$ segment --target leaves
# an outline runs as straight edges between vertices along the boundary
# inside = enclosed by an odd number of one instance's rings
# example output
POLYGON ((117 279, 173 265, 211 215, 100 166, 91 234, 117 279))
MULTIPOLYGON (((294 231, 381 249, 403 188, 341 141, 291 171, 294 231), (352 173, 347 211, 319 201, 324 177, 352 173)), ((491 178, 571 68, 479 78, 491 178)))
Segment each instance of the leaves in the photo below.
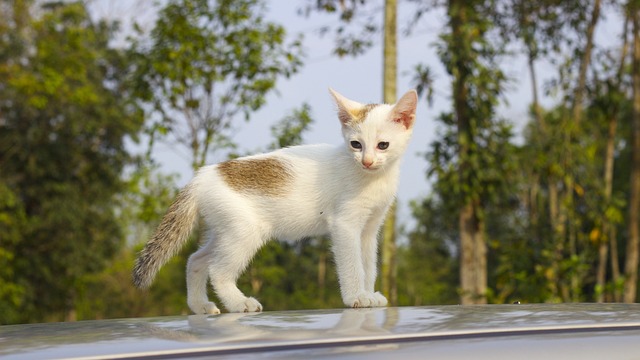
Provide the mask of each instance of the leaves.
POLYGON ((308 17, 313 12, 337 14, 339 21, 338 25, 321 27, 318 32, 321 36, 333 32, 335 40, 335 46, 333 50, 334 55, 339 57, 350 56, 356 57, 364 54, 373 46, 377 37, 381 34, 382 26, 378 25, 378 17, 383 13, 383 8, 378 4, 370 5, 373 3, 362 0, 352 0, 348 1, 338 0, 324 0, 320 1, 310 1, 303 7, 298 12, 308 17))
POLYGON ((137 63, 138 98, 146 103, 152 104, 153 113, 148 116, 159 115, 163 127, 172 128, 171 135, 181 144, 191 151, 194 169, 204 165, 209 151, 223 143, 214 143, 214 139, 223 138, 239 115, 249 120, 250 114, 264 105, 266 95, 273 90, 278 78, 293 75, 301 64, 301 48, 298 40, 287 45, 283 26, 263 20, 264 6, 261 1, 253 0, 231 1, 174 0, 167 3, 159 12, 158 19, 150 35, 150 44, 134 40, 132 56, 137 63))
POLYGON ((14 316, 12 321, 61 320, 74 301, 76 285, 85 274, 99 272, 121 243, 120 232, 113 210, 113 195, 122 190, 121 173, 130 159, 124 147, 125 137, 134 137, 142 123, 141 114, 128 99, 128 92, 122 89, 121 53, 107 47, 112 28, 102 23, 92 24, 82 3, 49 5, 39 18, 27 18, 22 26, 30 29, 25 37, 29 46, 5 59, 0 68, 0 80, 5 86, 0 87, 2 123, 0 127, 0 186, 13 194, 11 202, 6 204, 16 209, 16 215, 7 222, 14 234, 11 245, 2 244, 3 254, 7 255, 18 288, 13 288, 15 308, 7 316, 14 316), (15 301, 15 293, 21 294, 19 303, 15 301))
POLYGON ((290 146, 299 145, 302 143, 302 133, 309 129, 313 121, 310 114, 311 110, 310 106, 306 103, 303 103, 301 107, 292 111, 292 113, 284 118, 278 123, 271 128, 272 136, 277 140, 269 147, 272 149, 276 149, 290 146))

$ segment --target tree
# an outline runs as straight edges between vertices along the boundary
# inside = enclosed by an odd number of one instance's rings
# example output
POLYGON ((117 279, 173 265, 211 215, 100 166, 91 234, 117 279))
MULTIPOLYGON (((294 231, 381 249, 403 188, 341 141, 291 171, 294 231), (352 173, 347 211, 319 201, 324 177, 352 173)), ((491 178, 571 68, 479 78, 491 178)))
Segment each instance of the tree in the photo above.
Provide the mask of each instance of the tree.
POLYGON ((375 39, 379 34, 381 29, 376 18, 380 13, 382 8, 364 0, 307 0, 308 5, 300 9, 300 13, 308 16, 314 11, 337 14, 340 22, 334 26, 324 26, 319 29, 322 36, 333 31, 335 38, 335 46, 332 52, 339 57, 350 56, 356 57, 365 54, 375 43, 375 39))
POLYGON ((313 122, 311 115, 311 108, 307 103, 303 103, 299 109, 294 109, 291 114, 286 116, 271 128, 271 133, 275 140, 269 148, 273 150, 290 146, 300 145, 302 142, 302 134, 309 129, 313 122))
POLYGON ((159 167, 148 158, 138 158, 135 168, 126 177, 126 188, 119 194, 115 205, 120 227, 126 243, 118 249, 117 255, 110 260, 108 266, 101 272, 87 277, 78 292, 82 294, 77 304, 77 316, 79 320, 170 315, 189 313, 184 294, 186 259, 197 245, 192 243, 160 270, 154 287, 145 292, 140 292, 131 282, 131 273, 136 255, 142 246, 138 241, 150 237, 178 192, 175 186, 175 175, 165 175, 159 172, 159 167))
POLYGON ((635 302, 637 295, 638 270, 640 246, 640 9, 638 9, 635 2, 630 2, 629 5, 633 27, 633 61, 632 65, 633 79, 633 92, 630 145, 631 149, 631 162, 630 191, 628 213, 628 234, 625 269, 624 302, 635 302))
POLYGON ((416 222, 416 226, 407 232, 408 243, 399 245, 398 252, 398 279, 402 279, 398 284, 398 304, 406 306, 417 306, 431 304, 459 304, 459 299, 457 290, 458 278, 458 264, 455 254, 451 254, 451 249, 456 249, 457 225, 449 220, 456 215, 455 205, 449 204, 443 199, 438 198, 436 190, 433 195, 421 201, 412 201, 412 215, 416 222))
POLYGON ((287 77, 294 73, 300 65, 300 44, 297 40, 290 44, 285 44, 286 34, 282 26, 264 20, 264 4, 258 0, 221 0, 217 1, 201 0, 171 0, 161 9, 148 41, 135 41, 133 45, 137 66, 139 98, 151 107, 149 116, 158 120, 152 129, 153 134, 170 135, 191 152, 193 169, 204 165, 208 154, 213 146, 225 146, 231 142, 225 135, 239 114, 248 119, 250 114, 264 105, 266 95, 273 90, 277 79, 283 76, 287 77))
MULTIPOLYGON (((486 228, 484 209, 493 189, 499 189, 500 185, 486 186, 493 181, 501 182, 501 173, 493 171, 498 164, 489 149, 483 148, 482 137, 493 133, 495 106, 500 95, 505 77, 496 67, 494 61, 500 50, 489 43, 485 37, 491 26, 482 1, 473 2, 452 0, 447 3, 448 25, 448 32, 442 35, 442 43, 438 53, 452 78, 453 112, 449 115, 442 115, 446 124, 456 126, 454 147, 456 160, 455 193, 459 202, 458 222, 459 234, 461 302, 465 304, 486 302, 487 270, 487 247, 485 235, 486 228)), ((438 143, 432 154, 435 161, 431 167, 433 172, 438 174, 439 181, 453 174, 447 174, 450 168, 440 157, 442 153, 438 148, 442 143, 438 143)))
MULTIPOLYGON (((385 13, 383 43, 383 102, 389 104, 394 104, 397 100, 397 0, 385 0, 385 13)), ((387 298, 390 305, 397 305, 397 274, 396 213, 397 202, 394 202, 388 212, 383 227, 381 253, 382 257, 381 266, 381 288, 382 292, 387 298)))
POLYGON ((22 317, 15 310, 23 305, 25 298, 25 286, 18 281, 15 266, 18 259, 16 259, 16 245, 20 242, 21 236, 25 223, 25 216, 22 204, 17 198, 15 194, 2 182, 0 182, 0 235, 0 261, 3 265, 0 269, 0 324, 7 324, 16 322, 22 317))
POLYGON ((617 231, 621 218, 621 212, 613 193, 614 171, 616 156, 615 150, 618 144, 618 120, 621 115, 625 100, 625 90, 623 79, 629 47, 628 40, 629 17, 626 16, 623 26, 622 37, 622 45, 617 59, 613 56, 605 56, 610 61, 618 61, 612 64, 603 66, 603 69, 611 69, 615 72, 608 77, 601 79, 602 85, 596 84, 594 94, 594 104, 601 109, 606 121, 606 141, 604 145, 604 154, 602 179, 603 193, 603 210, 600 234, 598 241, 598 259, 596 275, 596 301, 605 302, 607 290, 607 260, 611 260, 611 281, 613 285, 611 291, 611 300, 618 302, 621 301, 618 285, 621 279, 618 260, 617 231))
POLYGON ((92 22, 82 2, 45 4, 39 17, 32 17, 31 7, 18 0, 13 3, 14 15, 21 17, 2 30, 17 31, 22 36, 2 36, 16 52, 2 52, 0 67, 0 183, 15 199, 13 206, 23 219, 12 241, 13 271, 16 281, 23 289, 21 301, 14 310, 15 321, 33 321, 74 319, 79 286, 86 276, 100 271, 123 242, 114 211, 114 195, 123 189, 121 175, 130 158, 125 148, 125 138, 134 139, 142 124, 141 112, 130 100, 130 92, 124 87, 125 59, 122 53, 108 46, 116 27, 108 22, 92 22))

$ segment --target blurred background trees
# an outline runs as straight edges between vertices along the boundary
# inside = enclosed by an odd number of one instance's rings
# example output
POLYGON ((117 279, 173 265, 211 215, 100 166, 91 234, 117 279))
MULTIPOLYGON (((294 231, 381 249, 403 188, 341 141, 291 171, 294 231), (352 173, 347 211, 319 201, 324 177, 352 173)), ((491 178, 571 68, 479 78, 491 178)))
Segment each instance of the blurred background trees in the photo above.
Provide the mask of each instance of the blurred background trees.
POLYGON ((301 49, 299 39, 295 39, 288 45, 284 26, 263 20, 265 10, 263 2, 255 0, 223 0, 217 1, 187 0, 173 0, 167 2, 160 10, 155 24, 148 38, 142 32, 132 43, 131 53, 134 60, 137 95, 148 109, 147 118, 156 120, 151 129, 155 136, 167 137, 190 150, 194 170, 206 164, 208 155, 216 149, 233 146, 233 140, 227 134, 238 114, 249 120, 249 114, 264 106, 266 94, 274 90, 277 78, 291 76, 300 64, 301 49))
MULTIPOLYGON (((423 147, 431 193, 412 202, 410 221, 389 227, 385 234, 383 284, 398 305, 594 301, 637 301, 640 214, 640 12, 635 2, 594 0, 417 1, 310 0, 298 6, 302 16, 334 16, 336 21, 322 30, 335 36, 334 56, 359 56, 384 43, 380 58, 390 64, 383 101, 393 102, 395 95, 393 64, 392 36, 426 31, 423 24, 434 11, 444 19, 434 48, 425 46, 425 56, 437 57, 443 66, 442 73, 415 59, 414 81, 422 100, 431 105, 440 90, 450 105, 437 115, 437 139, 423 147), (499 107, 508 101, 508 89, 515 81, 504 67, 517 56, 524 58, 532 86, 529 117, 521 134, 515 132, 513 119, 501 118, 499 107), (595 41, 607 14, 615 14, 624 21, 609 25, 608 41, 595 41), (396 29, 383 15, 399 5, 412 8, 411 16, 398 12, 396 29), (433 89, 436 77, 447 79, 448 89, 433 89), (540 63, 549 73, 541 84, 540 63), (554 100, 543 105, 542 93, 554 100)), ((303 39, 287 33, 285 25, 265 20, 266 2, 255 0, 222 1, 174 0, 158 4, 152 27, 146 32, 139 26, 124 40, 118 23, 94 17, 88 3, 0 0, 0 324, 187 313, 184 279, 185 258, 198 245, 194 241, 162 270, 150 292, 135 290, 129 279, 135 255, 176 194, 176 176, 163 173, 151 155, 158 140, 187 148, 193 169, 203 165, 214 151, 224 149, 229 157, 238 156, 233 129, 236 122, 247 120, 268 101, 279 80, 291 77, 304 65, 303 39)), ((315 237, 292 245, 273 242, 262 249, 239 282, 242 289, 258 297, 269 310, 342 306, 328 239, 315 237)), ((309 104, 292 104, 290 113, 273 115, 282 120, 271 128, 272 142, 261 151, 299 144, 314 122, 309 104)))
POLYGON ((7 262, 2 265, 10 291, 2 299, 4 309, 8 301, 12 311, 3 312, 3 322, 66 319, 75 319, 75 304, 80 295, 84 276, 102 271, 125 243, 116 212, 115 196, 124 191, 123 170, 132 160, 125 146, 125 139, 134 139, 144 122, 143 114, 131 99, 131 89, 125 86, 123 76, 126 72, 126 61, 122 54, 108 46, 116 28, 105 22, 94 23, 81 3, 53 3, 42 6, 40 16, 34 16, 33 5, 27 1, 3 2, 2 39, 0 45, 0 152, 3 213, 1 246, 7 262))

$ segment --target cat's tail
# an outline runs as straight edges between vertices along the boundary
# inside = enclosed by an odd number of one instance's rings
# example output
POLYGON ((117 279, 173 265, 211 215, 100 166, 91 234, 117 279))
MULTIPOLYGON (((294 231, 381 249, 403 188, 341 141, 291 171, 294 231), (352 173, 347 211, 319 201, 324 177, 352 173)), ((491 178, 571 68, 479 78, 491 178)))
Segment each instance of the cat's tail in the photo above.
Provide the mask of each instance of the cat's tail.
POLYGON ((142 289, 150 287, 157 273, 164 264, 179 251, 186 242, 195 225, 198 215, 197 203, 194 191, 195 184, 191 183, 180 191, 176 199, 163 218, 154 235, 139 254, 133 270, 133 282, 135 286, 142 289))

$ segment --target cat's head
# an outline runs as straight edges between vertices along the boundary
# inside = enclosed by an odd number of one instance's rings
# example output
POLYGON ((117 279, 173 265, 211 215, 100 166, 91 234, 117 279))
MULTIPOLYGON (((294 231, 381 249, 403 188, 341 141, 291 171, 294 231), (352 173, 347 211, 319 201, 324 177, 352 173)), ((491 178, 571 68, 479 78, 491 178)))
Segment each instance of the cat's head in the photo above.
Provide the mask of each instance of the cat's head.
POLYGON ((399 159, 405 151, 412 133, 417 103, 417 93, 413 90, 409 91, 401 97, 396 104, 363 104, 349 99, 329 88, 331 94, 334 98, 338 109, 338 117, 342 125, 342 131, 345 144, 352 153, 355 161, 359 163, 363 170, 370 172, 376 172, 399 159))

